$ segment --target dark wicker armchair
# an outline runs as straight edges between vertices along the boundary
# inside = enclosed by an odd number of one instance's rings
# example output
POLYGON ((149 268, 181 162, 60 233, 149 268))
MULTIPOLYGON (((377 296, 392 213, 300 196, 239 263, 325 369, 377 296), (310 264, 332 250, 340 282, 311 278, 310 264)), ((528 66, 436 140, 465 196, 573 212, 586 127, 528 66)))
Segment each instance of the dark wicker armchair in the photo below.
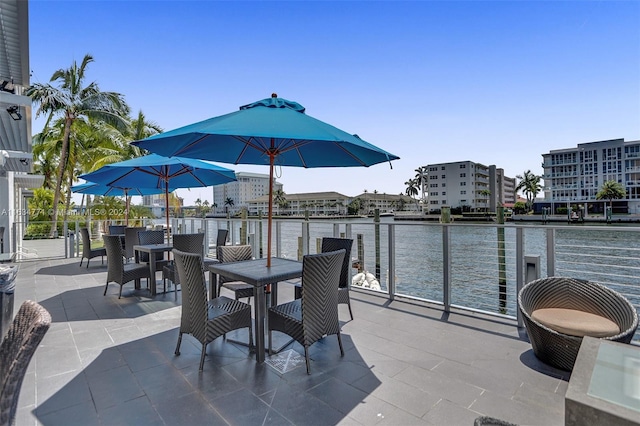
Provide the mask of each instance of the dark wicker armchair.
POLYGON ((600 338, 627 343, 631 341, 638 326, 638 316, 636 310, 630 302, 618 292, 597 283, 578 279, 563 277, 549 277, 530 282, 521 289, 518 296, 518 302, 534 353, 541 361, 563 370, 572 371, 582 340, 582 336, 568 335, 554 330, 532 318, 534 311, 547 308, 559 308, 580 311, 599 316, 611 321, 620 329, 619 333, 600 338))
POLYGON ((100 248, 92 249, 90 237, 87 228, 80 228, 80 232, 82 240, 82 245, 83 245, 81 261, 80 266, 82 266, 83 261, 86 257, 87 261, 86 267, 88 268, 90 259, 100 256, 102 258, 102 262, 104 265, 104 256, 106 256, 106 250, 104 247, 100 248))
POLYGON ((186 253, 174 249, 173 252, 178 273, 183 291, 181 318, 178 340, 174 355, 180 355, 180 348, 183 334, 190 334, 200 342, 202 346, 199 370, 203 370, 207 344, 218 337, 236 329, 249 328, 249 347, 253 348, 253 340, 251 312, 251 305, 222 296, 207 301, 207 292, 203 269, 201 253, 186 253))
POLYGON ((51 320, 49 312, 38 303, 28 300, 22 304, 0 346, 0 425, 14 425, 20 391, 25 374, 31 359, 50 326, 51 320))
MULTIPOLYGON (((227 246, 222 246, 218 247, 218 260, 222 263, 236 262, 250 260, 252 259, 252 249, 250 245, 231 245, 227 246)), ((227 278, 223 276, 219 276, 217 279, 217 288, 215 294, 219 296, 222 287, 226 288, 234 292, 235 298, 237 300, 242 298, 246 298, 250 299, 254 294, 254 286, 244 282, 227 278)))
POLYGON ((307 373, 310 374, 310 364, 309 347, 325 336, 336 334, 338 340, 341 356, 345 356, 340 333, 340 326, 338 318, 338 288, 337 283, 341 273, 345 249, 336 251, 304 256, 302 277, 303 281, 301 299, 268 308, 268 341, 269 353, 272 354, 272 331, 278 331, 289 335, 304 347, 307 373))
POLYGON ((106 295, 109 283, 114 282, 120 286, 118 299, 122 297, 122 287, 127 283, 134 280, 139 283, 142 278, 147 278, 148 282, 151 279, 149 266, 137 263, 125 263, 125 255, 121 245, 121 241, 119 236, 103 235, 104 244, 107 252, 108 266, 107 276, 105 288, 103 295, 106 295))
MULTIPOLYGON (((350 300, 350 286, 351 250, 353 243, 352 239, 325 237, 322 239, 321 252, 324 253, 344 249, 346 251, 342 266, 338 285, 339 289, 338 294, 338 304, 347 304, 352 321, 353 319, 353 315, 350 300)), ((294 286, 294 298, 297 299, 301 298, 302 288, 302 282, 294 286)))

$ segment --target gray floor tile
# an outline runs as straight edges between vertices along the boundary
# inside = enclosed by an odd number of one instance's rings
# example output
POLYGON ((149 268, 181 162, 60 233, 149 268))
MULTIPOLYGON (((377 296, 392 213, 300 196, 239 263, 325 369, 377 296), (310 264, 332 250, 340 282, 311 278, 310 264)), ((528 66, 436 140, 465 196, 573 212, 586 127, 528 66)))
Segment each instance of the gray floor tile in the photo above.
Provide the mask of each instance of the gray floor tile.
MULTIPOLYGON (((90 269, 78 268, 78 259, 24 263, 18 276, 16 301, 34 297, 50 309, 54 321, 29 367, 20 395, 19 424, 183 425, 200 424, 240 425, 332 425, 469 425, 481 413, 523 424, 562 424, 568 374, 544 365, 534 357, 524 334, 515 327, 515 321, 461 312, 444 313, 440 307, 420 302, 394 301, 356 291, 350 293, 356 318, 350 322, 346 308, 340 312, 345 357, 341 357, 336 337, 331 335, 311 346, 311 376, 303 367, 281 374, 267 365, 259 365, 247 348, 220 338, 209 344, 203 372, 198 370, 201 346, 192 336, 184 335, 179 357, 174 354, 180 320, 182 292, 150 297, 147 291, 132 291, 133 285, 125 286, 123 299, 117 299, 117 285, 110 286, 107 296, 102 296, 107 269, 92 261, 90 269)), ((296 343, 291 346, 301 354, 303 348, 296 343)))

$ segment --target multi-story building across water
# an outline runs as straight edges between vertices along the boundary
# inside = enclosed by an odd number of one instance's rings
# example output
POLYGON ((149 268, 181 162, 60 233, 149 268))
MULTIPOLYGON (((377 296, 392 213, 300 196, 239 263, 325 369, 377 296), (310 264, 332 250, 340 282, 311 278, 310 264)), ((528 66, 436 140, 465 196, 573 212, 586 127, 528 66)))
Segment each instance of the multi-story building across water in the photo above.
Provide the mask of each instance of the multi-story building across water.
POLYGON ((504 170, 493 165, 488 166, 470 161, 462 161, 448 163, 430 164, 425 167, 427 174, 424 181, 424 191, 427 196, 425 202, 425 208, 431 211, 438 210, 444 206, 473 211, 496 211, 497 206, 506 206, 511 207, 516 200, 516 179, 505 176, 504 170))
MULTIPOLYGON (((254 200, 260 197, 267 196, 269 192, 269 174, 263 174, 244 172, 236 172, 237 181, 232 182, 225 184, 213 186, 213 205, 212 213, 219 214, 228 212, 233 214, 239 211, 243 208, 249 209, 250 205, 249 202, 254 200), (232 200, 232 205, 229 204, 232 200)), ((283 185, 274 179, 273 186, 273 191, 282 190, 283 185)))
MULTIPOLYGON (((401 211, 417 211, 417 205, 413 199, 405 195, 394 195, 375 192, 371 193, 366 192, 356 196, 349 196, 332 191, 324 192, 289 194, 284 193, 284 203, 280 205, 274 201, 273 210, 276 215, 303 215, 307 213, 313 216, 325 216, 348 215, 350 205, 352 209, 351 214, 369 215, 374 213, 377 208, 382 215, 401 211), (351 203, 358 199, 357 212, 352 211, 357 208, 351 203)), ((256 215, 261 211, 264 215, 268 210, 268 195, 250 201, 248 211, 250 215, 256 215)))
POLYGON ((557 149, 543 155, 544 202, 536 202, 536 210, 549 206, 555 213, 558 207, 569 208, 579 208, 586 214, 602 213, 608 201, 597 200, 596 196, 605 181, 616 181, 624 187, 627 194, 625 200, 613 200, 613 212, 639 214, 640 210, 640 141, 626 141, 622 138, 578 144, 575 148, 557 149))

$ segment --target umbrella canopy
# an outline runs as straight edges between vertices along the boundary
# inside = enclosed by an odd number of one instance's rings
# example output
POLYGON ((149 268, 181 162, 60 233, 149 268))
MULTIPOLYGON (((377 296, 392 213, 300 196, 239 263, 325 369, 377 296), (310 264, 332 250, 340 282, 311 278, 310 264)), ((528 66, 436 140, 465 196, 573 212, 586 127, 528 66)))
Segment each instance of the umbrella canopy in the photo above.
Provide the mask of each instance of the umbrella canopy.
POLYGON ((235 171, 191 158, 183 158, 175 157, 169 158, 153 154, 106 165, 95 171, 87 174, 81 175, 80 178, 107 186, 122 188, 135 188, 140 191, 158 190, 165 193, 167 235, 169 236, 169 192, 179 188, 204 187, 227 183, 236 180, 235 171))
POLYGON ((72 186, 71 191, 77 193, 105 196, 124 196, 126 201, 125 216, 125 223, 128 227, 129 209, 129 196, 139 196, 159 194, 165 191, 161 188, 122 188, 103 185, 92 182, 87 182, 85 183, 72 186))
POLYGON ((297 103, 274 96, 242 107, 239 111, 216 117, 131 143, 144 149, 166 156, 179 156, 237 164, 270 164, 267 265, 270 265, 273 186, 273 165, 304 167, 308 168, 368 166, 383 162, 389 162, 399 158, 353 135, 305 114, 305 108, 297 103))
POLYGON ((75 185, 71 187, 71 191, 76 193, 105 196, 139 196, 159 194, 165 191, 161 188, 122 188, 104 185, 92 182, 87 182, 81 184, 75 185))

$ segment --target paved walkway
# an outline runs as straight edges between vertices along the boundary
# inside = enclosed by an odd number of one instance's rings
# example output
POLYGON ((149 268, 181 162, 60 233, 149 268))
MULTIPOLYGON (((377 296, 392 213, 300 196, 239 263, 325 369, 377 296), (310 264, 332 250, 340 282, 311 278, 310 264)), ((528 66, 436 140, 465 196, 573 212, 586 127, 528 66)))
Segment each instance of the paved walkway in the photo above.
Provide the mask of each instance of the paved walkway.
MULTIPOLYGON (((118 285, 112 284, 103 297, 106 269, 96 257, 89 268, 78 268, 79 259, 41 260, 21 263, 16 285, 15 311, 24 299, 37 300, 51 312, 54 321, 30 365, 20 396, 17 425, 192 425, 207 424, 236 425, 472 425, 475 417, 486 415, 521 424, 562 425, 568 374, 544 365, 534 357, 524 334, 509 320, 462 312, 447 314, 438 306, 398 301, 391 302, 378 296, 352 291, 354 320, 350 322, 346 305, 339 308, 346 354, 341 359, 335 336, 328 337, 311 347, 311 375, 307 375, 303 365, 281 374, 268 364, 258 365, 247 348, 219 339, 209 345, 203 373, 198 372, 200 346, 191 336, 184 336, 181 356, 174 356, 180 315, 181 292, 160 294, 152 300, 145 291, 134 293, 133 285, 125 286, 122 300, 117 298, 118 285)), ((280 293, 283 300, 293 295, 283 283, 280 293)), ((301 354, 304 350, 295 342, 290 347, 301 354)))

